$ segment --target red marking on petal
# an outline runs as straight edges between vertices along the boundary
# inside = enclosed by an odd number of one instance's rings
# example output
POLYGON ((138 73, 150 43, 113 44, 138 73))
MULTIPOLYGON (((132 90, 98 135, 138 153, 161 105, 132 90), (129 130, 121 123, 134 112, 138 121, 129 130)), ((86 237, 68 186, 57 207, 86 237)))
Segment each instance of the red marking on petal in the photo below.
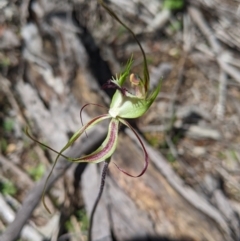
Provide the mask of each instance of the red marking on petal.
POLYGON ((110 80, 108 80, 107 83, 105 83, 102 87, 103 89, 110 88, 116 89, 120 91, 121 92, 123 96, 126 96, 126 92, 128 92, 128 90, 126 88, 122 87, 119 86, 110 80))
POLYGON ((109 129, 109 133, 110 133, 108 142, 106 144, 103 148, 103 149, 98 152, 93 153, 79 159, 78 159, 79 161, 82 160, 86 159, 89 162, 93 162, 99 159, 100 159, 109 152, 110 152, 113 147, 113 146, 115 142, 118 137, 118 124, 119 124, 118 120, 113 120, 110 122, 109 129))

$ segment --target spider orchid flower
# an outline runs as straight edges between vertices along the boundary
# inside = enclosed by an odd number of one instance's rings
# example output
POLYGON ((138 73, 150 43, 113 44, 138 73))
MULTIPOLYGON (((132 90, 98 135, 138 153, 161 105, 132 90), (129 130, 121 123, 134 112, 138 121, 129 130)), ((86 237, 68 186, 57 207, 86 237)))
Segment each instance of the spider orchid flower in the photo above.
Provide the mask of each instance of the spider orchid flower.
MULTIPOLYGON (((137 133, 129 123, 124 119, 132 119, 140 117, 148 110, 156 98, 160 90, 161 82, 158 85, 153 92, 149 93, 149 75, 145 53, 140 43, 131 29, 122 22, 118 17, 102 0, 97 0, 105 9, 108 13, 131 33, 141 50, 144 59, 143 70, 143 79, 134 74, 130 74, 131 67, 133 62, 132 57, 128 60, 126 67, 122 73, 106 83, 102 88, 115 88, 116 91, 112 99, 108 113, 94 118, 75 132, 64 147, 59 152, 33 138, 28 130, 25 131, 30 138, 41 145, 57 153, 55 161, 46 181, 42 197, 43 203, 46 209, 50 212, 45 203, 44 196, 46 188, 46 184, 51 175, 54 168, 60 156, 62 156, 66 159, 73 162, 78 162, 97 163, 102 162, 111 157, 116 150, 120 123, 130 128, 136 136, 142 148, 145 160, 143 169, 139 174, 135 175, 130 174, 116 165, 119 170, 129 176, 134 177, 139 177, 144 174, 148 166, 148 155, 144 145, 137 133), (90 154, 77 158, 69 157, 63 154, 82 134, 105 119, 111 119, 109 124, 107 136, 99 148, 90 154), (130 92, 124 85, 128 78, 134 90, 130 92)), ((86 104, 80 111, 80 116, 83 109, 90 104, 86 104)), ((95 104, 93 104, 99 106, 101 105, 95 104)))
MULTIPOLYGON (((136 136, 142 148, 145 162, 142 171, 136 175, 129 174, 114 163, 119 170, 129 176, 134 177, 139 177, 143 175, 147 169, 148 165, 148 155, 144 145, 137 133, 129 123, 124 119, 131 119, 141 117, 150 107, 156 98, 160 90, 161 82, 158 85, 153 92, 149 93, 148 88, 149 84, 148 71, 144 74, 145 78, 143 79, 133 74, 130 74, 130 70, 132 65, 132 57, 128 62, 124 71, 114 79, 108 81, 102 88, 116 88, 116 91, 112 99, 108 113, 95 117, 73 134, 65 146, 59 152, 32 137, 27 128, 25 131, 28 137, 43 146, 53 151, 58 154, 52 168, 46 181, 43 193, 42 200, 45 207, 50 214, 50 211, 46 205, 44 199, 46 184, 60 156, 62 156, 68 160, 74 162, 100 163, 111 157, 116 150, 120 123, 130 128, 136 136), (90 154, 77 158, 69 157, 63 154, 82 134, 105 119, 111 119, 108 128, 108 133, 105 139, 99 148, 90 154), (134 89, 134 93, 131 93, 123 86, 128 77, 134 89)), ((87 104, 82 107, 80 114, 85 107, 91 104, 87 104)))
MULTIPOLYGON (((58 154, 55 160, 53 167, 54 168, 60 156, 62 156, 68 160, 74 162, 78 162, 97 163, 105 161, 107 158, 111 157, 116 149, 117 145, 119 129, 119 124, 122 123, 131 129, 135 134, 141 145, 144 155, 145 164, 141 172, 137 175, 130 174, 116 165, 118 169, 127 175, 133 177, 140 177, 146 171, 148 164, 148 155, 143 143, 137 133, 129 123, 124 119, 131 119, 141 117, 149 108, 156 98, 160 90, 160 83, 152 93, 148 94, 148 79, 143 80, 139 77, 133 74, 130 75, 130 70, 133 62, 131 58, 128 62, 124 71, 120 75, 120 76, 108 81, 102 88, 115 88, 117 89, 112 99, 108 113, 95 117, 73 134, 65 146, 59 152, 40 142, 30 135, 27 128, 26 134, 33 140, 58 154), (66 150, 85 132, 105 119, 111 119, 108 129, 108 133, 105 139, 99 148, 90 154, 78 158, 74 158, 66 156, 62 153, 66 150), (123 85, 128 77, 134 89, 135 93, 133 94, 128 91, 123 85)), ((87 104, 82 107, 80 114, 85 107, 91 104, 87 104)))

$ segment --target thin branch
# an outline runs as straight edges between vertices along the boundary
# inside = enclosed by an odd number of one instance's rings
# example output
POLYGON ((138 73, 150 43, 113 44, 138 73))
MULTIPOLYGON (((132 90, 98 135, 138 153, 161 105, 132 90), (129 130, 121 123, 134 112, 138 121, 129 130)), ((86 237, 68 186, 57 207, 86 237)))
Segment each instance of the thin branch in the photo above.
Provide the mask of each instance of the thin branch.
POLYGON ((23 171, 16 165, 10 160, 6 158, 0 154, 0 166, 3 171, 7 173, 8 172, 9 174, 9 172, 16 176, 18 176, 18 183, 16 183, 17 186, 22 188, 28 186, 28 187, 32 187, 34 183, 32 179, 23 171))
MULTIPOLYGON (((3 223, 7 223, 7 224, 13 221, 15 214, 11 207, 9 206, 2 195, 0 193, 0 218, 5 222, 3 223)), ((31 226, 27 224, 25 224, 21 233, 21 237, 24 239, 29 240, 39 241, 43 240, 44 237, 34 228, 31 226)))
POLYGON ((237 69, 232 66, 229 65, 224 59, 223 51, 224 51, 214 34, 210 27, 209 27, 202 14, 199 10, 194 7, 190 7, 189 6, 188 11, 191 17, 200 30, 204 35, 207 39, 216 57, 215 57, 217 62, 220 67, 221 68, 234 79, 238 82, 240 83, 240 73, 237 69))
POLYGON ((217 117, 219 120, 223 120, 225 112, 226 99, 227 91, 227 77, 225 72, 223 71, 220 72, 220 76, 219 81, 220 81, 219 90, 219 98, 217 106, 217 110, 216 111, 217 117))

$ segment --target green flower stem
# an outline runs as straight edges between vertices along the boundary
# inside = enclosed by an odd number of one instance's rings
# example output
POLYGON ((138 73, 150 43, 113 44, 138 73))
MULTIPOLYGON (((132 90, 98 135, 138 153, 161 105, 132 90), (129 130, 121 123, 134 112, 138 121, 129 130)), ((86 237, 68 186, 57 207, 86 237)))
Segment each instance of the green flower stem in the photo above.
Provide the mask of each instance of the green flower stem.
POLYGON ((101 182, 98 194, 93 207, 90 218, 88 234, 88 241, 92 241, 92 234, 93 220, 96 210, 97 207, 101 198, 104 188, 105 184, 105 180, 108 169, 109 164, 111 160, 111 157, 109 157, 105 162, 104 160, 104 165, 102 170, 101 181, 101 182))

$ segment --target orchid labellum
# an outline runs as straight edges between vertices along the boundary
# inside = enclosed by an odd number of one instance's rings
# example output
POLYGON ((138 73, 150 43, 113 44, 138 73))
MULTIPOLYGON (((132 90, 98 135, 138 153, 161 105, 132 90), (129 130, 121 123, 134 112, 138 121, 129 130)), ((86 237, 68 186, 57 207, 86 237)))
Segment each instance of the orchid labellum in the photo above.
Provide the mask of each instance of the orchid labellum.
MULTIPOLYGON (((74 162, 78 162, 97 163, 102 162, 112 156, 117 146, 119 127, 120 123, 127 126, 133 131, 140 143, 143 150, 145 163, 141 172, 137 175, 133 175, 128 173, 117 166, 118 169, 129 176, 134 177, 140 177, 146 171, 148 164, 148 155, 143 143, 137 133, 129 123, 124 119, 131 119, 141 117, 150 107, 156 98, 160 90, 160 84, 149 94, 149 75, 146 57, 141 45, 132 31, 128 26, 126 26, 104 2, 99 0, 100 3, 108 12, 114 18, 130 31, 140 48, 144 58, 143 73, 143 78, 140 77, 134 74, 130 74, 131 67, 133 62, 132 57, 128 61, 124 70, 120 75, 107 82, 103 87, 106 88, 115 88, 116 91, 112 99, 108 113, 94 118, 76 132, 72 136, 64 147, 58 152, 35 139, 29 134, 28 130, 26 130, 26 134, 32 139, 38 143, 52 150, 58 154, 56 158, 52 169, 54 168, 60 156, 62 156, 68 160, 74 162), (99 148, 90 154, 77 158, 66 157, 63 152, 67 149, 85 132, 105 119, 111 119, 109 124, 107 136, 99 148), (131 92, 123 86, 128 78, 133 88, 131 92)), ((82 109, 88 105, 87 103, 82 109)), ((45 204, 44 204, 47 210, 49 211, 45 204)), ((49 175, 51 175, 51 171, 49 175)))

